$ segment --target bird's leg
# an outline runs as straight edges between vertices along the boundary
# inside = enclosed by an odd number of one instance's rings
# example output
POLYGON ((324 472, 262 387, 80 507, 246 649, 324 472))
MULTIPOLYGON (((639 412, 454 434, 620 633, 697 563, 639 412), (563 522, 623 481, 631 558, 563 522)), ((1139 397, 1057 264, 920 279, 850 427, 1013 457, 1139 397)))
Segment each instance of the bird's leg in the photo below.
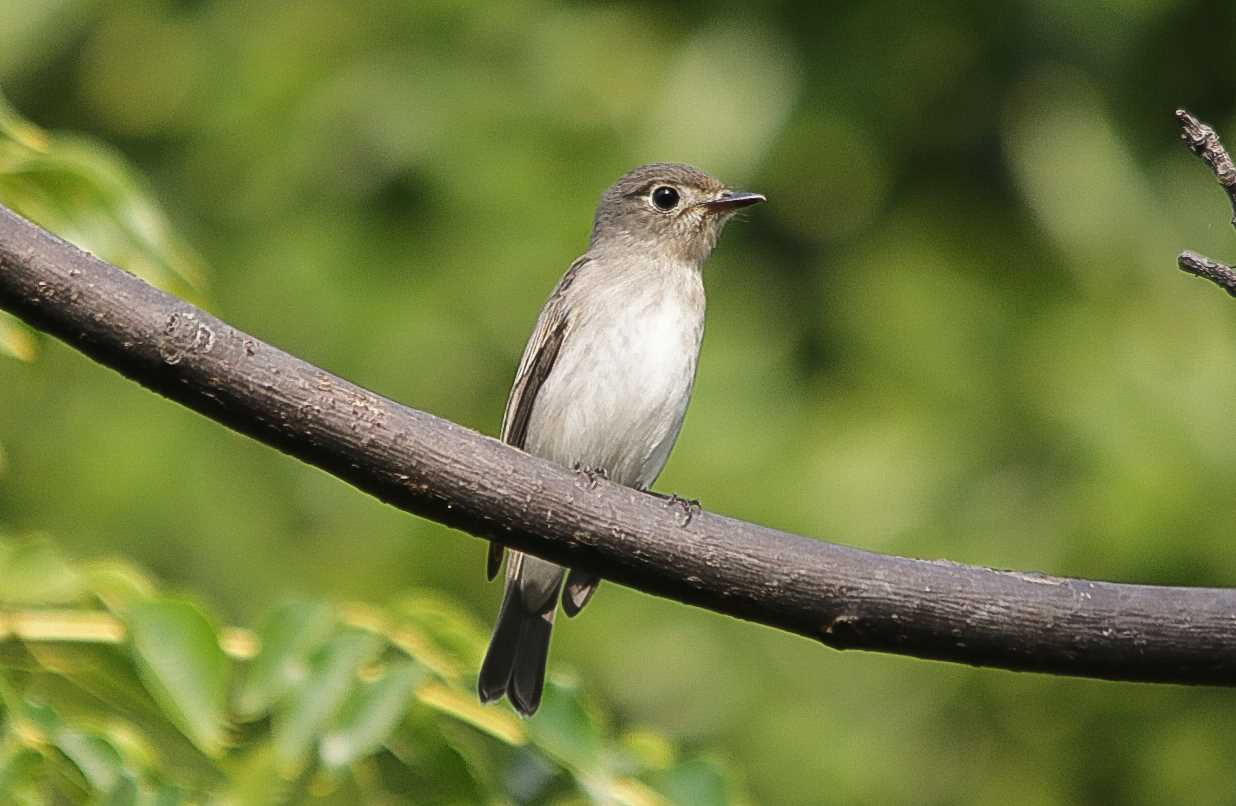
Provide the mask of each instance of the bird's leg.
POLYGON ((699 499, 686 499, 675 493, 667 494, 655 491, 644 486, 641 491, 666 501, 667 506, 677 507, 682 515, 679 525, 682 529, 689 525, 696 512, 703 511, 699 499))
POLYGON ((592 468, 578 463, 574 466, 574 470, 586 479, 587 485, 589 489, 595 488, 597 479, 601 479, 608 480, 608 471, 604 468, 592 468))

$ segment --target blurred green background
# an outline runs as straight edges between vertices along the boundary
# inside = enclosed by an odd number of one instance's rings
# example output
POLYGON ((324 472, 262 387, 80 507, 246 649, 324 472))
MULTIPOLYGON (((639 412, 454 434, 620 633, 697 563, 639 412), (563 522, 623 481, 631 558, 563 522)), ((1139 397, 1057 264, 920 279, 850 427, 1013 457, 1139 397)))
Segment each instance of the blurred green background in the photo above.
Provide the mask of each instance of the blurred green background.
MULTIPOLYGON (((177 233, 208 265, 209 287, 195 297, 231 323, 382 394, 492 434, 535 313, 561 272, 584 247, 599 193, 630 166, 657 160, 687 161, 771 199, 728 230, 707 269, 708 329, 691 415, 659 486, 726 514, 879 551, 1103 579, 1236 586, 1235 435, 1227 409, 1236 397, 1236 302, 1173 269, 1179 249, 1236 256, 1226 201, 1209 174, 1179 143, 1172 110, 1184 105, 1236 140, 1236 3, 1181 0, 892 3, 553 3, 0 0, 0 89, 36 124, 104 140, 143 172, 177 233)), ((731 755, 757 803, 1236 803, 1236 700, 1230 692, 1026 676, 869 654, 837 654, 807 641, 608 585, 582 617, 557 630, 550 667, 573 670, 625 720, 731 755)), ((288 594, 380 601, 411 585, 439 588, 490 620, 500 592, 483 581, 484 544, 391 509, 329 477, 150 394, 55 342, 41 338, 36 362, 0 360, 0 525, 50 531, 77 556, 125 554, 242 625, 288 594)))

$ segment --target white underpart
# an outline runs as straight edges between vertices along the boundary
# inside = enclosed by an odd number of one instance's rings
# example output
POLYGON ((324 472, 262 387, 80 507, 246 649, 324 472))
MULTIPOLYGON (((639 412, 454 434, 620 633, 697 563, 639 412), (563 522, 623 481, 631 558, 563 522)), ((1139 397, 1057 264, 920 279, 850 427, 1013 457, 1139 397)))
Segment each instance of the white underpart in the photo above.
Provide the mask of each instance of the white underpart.
MULTIPOLYGON (((633 272, 610 283, 601 296, 590 296, 587 306, 573 306, 564 343, 551 372, 540 389, 529 422, 525 447, 529 452, 564 465, 604 470, 613 482, 642 488, 651 485, 663 468, 681 426, 691 394, 703 328, 702 287, 698 272, 692 267, 673 266, 661 271, 633 272)), ((576 283, 593 285, 591 277, 581 277, 576 283)))
MULTIPOLYGON (((618 271, 592 264, 567 288, 569 322, 562 348, 547 379, 538 392, 529 422, 525 450, 566 466, 604 470, 611 481, 642 489, 650 486, 663 469, 680 430, 690 400, 703 333, 705 304, 700 270, 694 265, 650 262, 618 271)), ((523 577, 526 592, 530 583, 548 595, 557 588, 562 568, 532 557, 524 557, 523 577)))

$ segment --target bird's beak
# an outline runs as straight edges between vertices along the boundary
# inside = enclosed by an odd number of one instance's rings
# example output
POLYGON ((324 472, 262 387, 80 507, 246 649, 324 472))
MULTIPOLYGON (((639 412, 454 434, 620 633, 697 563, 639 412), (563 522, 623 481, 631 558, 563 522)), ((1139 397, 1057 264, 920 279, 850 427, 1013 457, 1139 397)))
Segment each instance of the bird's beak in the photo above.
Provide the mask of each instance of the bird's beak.
POLYGON ((702 202, 701 206, 708 210, 718 212, 730 212, 766 201, 766 197, 759 193, 740 191, 727 191, 717 198, 706 202, 702 202))

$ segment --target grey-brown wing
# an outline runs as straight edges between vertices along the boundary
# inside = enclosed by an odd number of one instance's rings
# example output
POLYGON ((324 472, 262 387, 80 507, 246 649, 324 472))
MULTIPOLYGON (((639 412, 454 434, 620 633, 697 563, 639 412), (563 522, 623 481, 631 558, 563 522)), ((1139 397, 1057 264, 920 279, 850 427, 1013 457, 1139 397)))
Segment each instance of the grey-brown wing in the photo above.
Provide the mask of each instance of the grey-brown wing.
MULTIPOLYGON (((560 316, 535 344, 537 348, 525 372, 518 375, 509 400, 502 430, 502 440, 515 447, 523 449, 526 441, 528 424, 537 393, 552 369, 565 336, 567 321, 565 316, 560 316)), ((486 570, 487 579, 493 580, 500 569, 505 550, 501 543, 492 540, 489 547, 486 570)))
MULTIPOLYGON (((528 426, 538 393, 552 370, 566 336, 569 323, 563 300, 564 294, 580 269, 591 260, 585 256, 576 260, 563 276, 543 308, 533 333, 525 350, 505 409, 501 431, 501 440, 522 450, 525 446, 528 426)), ((491 542, 488 550, 486 573, 490 581, 498 574, 506 547, 497 542, 491 542)))

